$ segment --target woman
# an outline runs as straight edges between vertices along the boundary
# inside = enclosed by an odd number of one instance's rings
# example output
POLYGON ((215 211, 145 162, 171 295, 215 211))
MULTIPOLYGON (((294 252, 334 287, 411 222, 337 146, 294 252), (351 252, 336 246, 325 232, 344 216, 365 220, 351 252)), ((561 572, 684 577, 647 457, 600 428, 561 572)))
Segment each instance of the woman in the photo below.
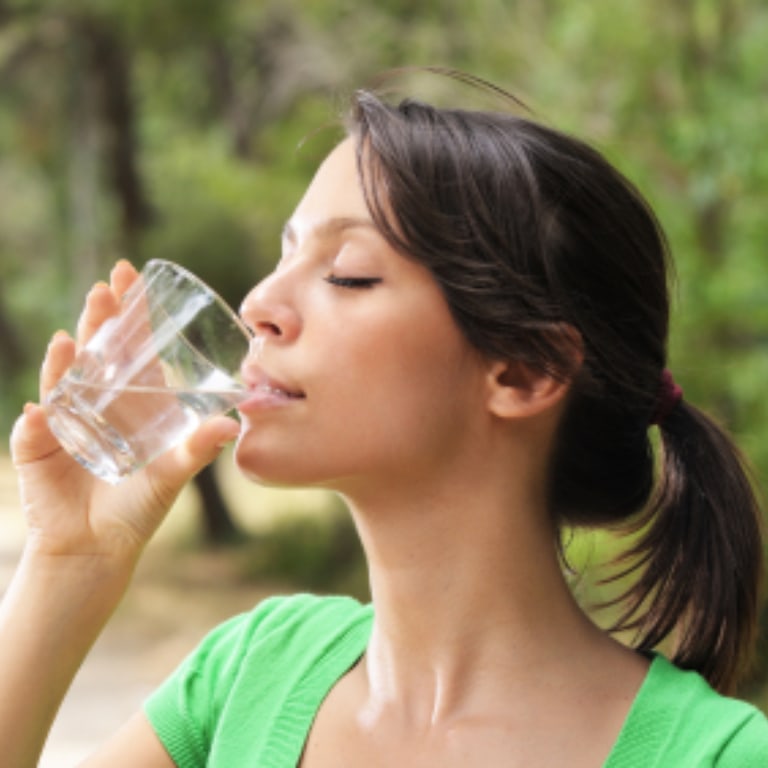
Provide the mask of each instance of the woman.
MULTIPOLYGON (((11 440, 31 535, 2 613, 0 724, 6 765, 33 766, 54 713, 77 667, 122 595, 141 551, 183 484, 237 435, 236 464, 257 482, 334 488, 349 504, 368 559, 373 605, 304 595, 270 600, 216 629, 124 729, 86 763, 90 766, 451 766, 767 766, 768 722, 755 708, 726 697, 749 661, 754 635, 762 551, 757 504, 729 439, 688 402, 665 369, 668 313, 665 243, 653 216, 633 188, 594 150, 552 130, 510 115, 435 109, 412 101, 391 107, 365 91, 356 96, 346 139, 327 157, 285 228, 282 261, 245 299, 241 313, 258 340, 243 367, 253 396, 241 406, 241 425, 223 417, 208 422, 186 443, 115 489, 98 483, 58 449, 38 405, 27 405, 11 440), (590 622, 566 587, 558 542, 562 525, 638 526, 643 532, 632 554, 638 574, 616 629, 635 630, 632 648, 590 622), (668 634, 675 638, 674 665, 651 650, 668 634), (650 439, 659 427, 661 460, 657 479, 650 439)), ((77 333, 81 342, 111 313, 136 272, 122 262, 90 295, 77 333)), ((75 341, 57 333, 42 368, 42 398, 74 355, 75 341)))

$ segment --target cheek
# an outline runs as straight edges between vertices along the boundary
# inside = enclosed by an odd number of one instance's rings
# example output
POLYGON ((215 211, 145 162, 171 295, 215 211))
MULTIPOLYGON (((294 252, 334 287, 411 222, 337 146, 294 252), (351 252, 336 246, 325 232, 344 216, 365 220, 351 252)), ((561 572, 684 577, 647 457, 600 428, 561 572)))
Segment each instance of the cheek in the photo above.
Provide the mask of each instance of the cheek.
POLYGON ((346 416, 337 426, 339 430, 353 427, 357 430, 362 446, 379 446, 384 450, 406 453, 413 447, 417 451, 438 450, 448 435, 454 435, 472 419, 478 406, 479 369, 462 338, 446 334, 415 334, 404 329, 400 336, 389 335, 387 342, 368 346, 356 356, 364 364, 350 367, 350 377, 340 376, 337 406, 346 416))

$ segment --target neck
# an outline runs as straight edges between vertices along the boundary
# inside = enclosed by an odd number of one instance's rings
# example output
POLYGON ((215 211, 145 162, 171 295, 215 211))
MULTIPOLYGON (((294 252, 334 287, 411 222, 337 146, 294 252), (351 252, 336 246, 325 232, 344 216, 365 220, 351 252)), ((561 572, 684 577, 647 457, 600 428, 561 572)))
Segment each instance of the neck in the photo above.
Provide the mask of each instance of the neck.
POLYGON ((433 724, 472 709, 482 690, 533 678, 544 663, 571 658, 575 645, 598 645, 604 639, 574 602, 561 571, 556 552, 554 533, 540 494, 520 491, 507 474, 502 482, 474 477, 469 484, 455 476, 441 485, 441 493, 435 493, 435 484, 421 483, 422 494, 414 489, 378 496, 378 503, 363 506, 350 501, 367 555, 376 618, 366 660, 372 711, 395 703, 405 717, 433 724))

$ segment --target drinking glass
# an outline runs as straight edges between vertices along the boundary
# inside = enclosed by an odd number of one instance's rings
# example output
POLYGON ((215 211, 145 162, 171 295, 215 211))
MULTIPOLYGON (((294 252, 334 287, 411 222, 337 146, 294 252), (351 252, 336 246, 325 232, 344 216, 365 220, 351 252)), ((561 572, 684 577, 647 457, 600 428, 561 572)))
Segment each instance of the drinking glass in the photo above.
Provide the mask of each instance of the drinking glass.
POLYGON ((251 335, 235 313, 213 290, 185 268, 167 261, 153 260, 148 262, 122 299, 119 314, 107 320, 77 354, 76 359, 44 402, 50 427, 62 446, 83 466, 103 480, 114 484, 180 443, 206 418, 232 410, 247 394, 240 380, 240 366, 248 351, 251 335))

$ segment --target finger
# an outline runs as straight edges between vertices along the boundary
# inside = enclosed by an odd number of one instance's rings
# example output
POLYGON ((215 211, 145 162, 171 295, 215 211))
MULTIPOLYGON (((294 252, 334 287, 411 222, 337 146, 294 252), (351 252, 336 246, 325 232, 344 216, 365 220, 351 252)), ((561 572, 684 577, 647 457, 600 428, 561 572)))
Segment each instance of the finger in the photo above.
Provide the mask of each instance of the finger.
POLYGON ((225 416, 208 419, 180 446, 161 457, 156 462, 158 468, 171 486, 180 487, 218 456, 224 446, 236 439, 239 434, 240 426, 236 420, 225 416))
POLYGON ((40 379, 40 401, 43 402, 50 391, 62 377, 75 358, 75 342, 65 331, 59 331, 51 338, 45 357, 41 366, 40 379))
POLYGON ((87 295, 84 309, 78 321, 76 337, 78 346, 83 346, 103 324, 107 319, 117 314, 119 310, 119 302, 115 295, 106 283, 100 282, 95 284, 87 295))
POLYGON ((22 414, 15 423, 11 434, 10 443, 11 454, 14 465, 18 466, 38 460, 60 450, 60 445, 49 429, 44 409, 39 404, 27 403, 22 414))
POLYGON ((129 261, 123 259, 117 262, 110 273, 110 286, 117 299, 121 299, 126 292, 138 277, 138 272, 129 261))
POLYGON ((123 259, 117 262, 110 273, 110 286, 117 300, 121 305, 121 312, 125 311, 131 318, 131 333, 121 341, 122 352, 128 356, 132 356, 152 336, 153 330, 150 316, 151 312, 145 297, 141 297, 140 290, 141 286, 136 282, 140 277, 139 273, 128 260, 123 259), (125 303, 128 292, 133 287, 133 293, 130 309, 125 303))

